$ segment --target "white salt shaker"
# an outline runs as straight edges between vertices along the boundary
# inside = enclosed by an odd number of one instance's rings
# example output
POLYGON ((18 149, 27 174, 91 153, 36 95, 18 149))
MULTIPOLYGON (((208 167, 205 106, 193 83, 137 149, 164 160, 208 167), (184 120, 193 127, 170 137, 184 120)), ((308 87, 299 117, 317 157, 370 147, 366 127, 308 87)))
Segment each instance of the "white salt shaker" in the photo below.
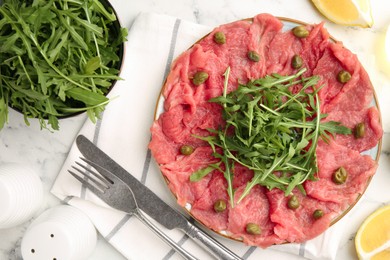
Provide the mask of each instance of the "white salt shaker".
POLYGON ((97 235, 96 230, 88 217, 80 210, 74 207, 66 205, 60 205, 49 209, 44 212, 33 221, 27 230, 22 240, 21 248, 21 252, 24 260, 80 260, 85 259, 92 253, 95 248, 97 240, 97 235))
POLYGON ((0 229, 10 228, 21 224, 27 221, 34 216, 35 213, 41 208, 43 200, 43 190, 42 183, 38 175, 30 168, 24 165, 15 163, 5 163, 0 166, 0 229))

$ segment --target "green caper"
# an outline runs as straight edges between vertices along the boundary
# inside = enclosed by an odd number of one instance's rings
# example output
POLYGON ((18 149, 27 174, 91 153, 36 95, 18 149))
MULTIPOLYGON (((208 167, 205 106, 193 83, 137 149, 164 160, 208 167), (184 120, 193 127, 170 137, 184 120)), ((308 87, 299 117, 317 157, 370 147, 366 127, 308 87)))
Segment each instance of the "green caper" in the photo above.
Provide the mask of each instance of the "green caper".
POLYGON ((248 58, 252 61, 257 62, 261 59, 260 58, 259 54, 255 51, 251 50, 253 51, 249 51, 247 54, 248 58))
POLYGON ((192 146, 188 145, 185 145, 181 146, 180 150, 181 154, 185 155, 189 155, 193 153, 194 149, 192 146))
POLYGON ((294 55, 291 61, 291 66, 295 69, 299 69, 301 66, 302 68, 303 62, 302 58, 298 55, 294 55))
POLYGON ((209 76, 207 72, 202 71, 195 73, 195 75, 193 77, 192 81, 194 85, 198 86, 205 82, 207 80, 209 76))
POLYGON ((296 37, 301 38, 305 38, 309 35, 309 31, 307 30, 305 26, 301 25, 302 26, 297 26, 292 29, 292 32, 296 37))
POLYGON ((300 205, 298 198, 294 195, 292 195, 288 201, 288 206, 289 208, 294 210, 298 208, 300 205))
POLYGON ((221 199, 217 200, 214 204, 214 210, 217 212, 222 212, 226 210, 226 201, 221 199))
POLYGON ((224 33, 220 31, 219 31, 215 33, 214 36, 214 42, 216 42, 218 44, 225 44, 226 42, 226 37, 224 33))
POLYGON ((324 214, 322 210, 320 209, 318 209, 314 211, 313 214, 313 218, 316 219, 316 220, 321 218, 324 214))
POLYGON ((337 79, 340 83, 344 83, 343 84, 347 82, 351 79, 351 75, 348 71, 344 70, 342 70, 338 73, 337 78, 337 79))
POLYGON ((259 226, 257 224, 253 223, 248 223, 246 226, 246 232, 253 235, 257 235, 261 234, 261 230, 259 226))
POLYGON ((344 167, 341 167, 338 169, 333 173, 332 180, 334 183, 339 185, 344 183, 346 182, 348 173, 344 167))
POLYGON ((356 139, 364 137, 365 133, 365 126, 363 122, 359 123, 355 126, 354 132, 354 135, 356 139))

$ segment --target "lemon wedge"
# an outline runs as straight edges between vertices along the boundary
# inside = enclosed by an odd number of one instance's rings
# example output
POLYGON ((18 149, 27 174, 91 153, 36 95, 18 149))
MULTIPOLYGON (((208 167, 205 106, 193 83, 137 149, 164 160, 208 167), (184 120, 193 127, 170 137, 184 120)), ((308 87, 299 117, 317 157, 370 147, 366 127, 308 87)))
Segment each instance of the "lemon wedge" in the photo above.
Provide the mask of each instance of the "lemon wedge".
POLYGON ((390 205, 387 205, 378 209, 367 218, 359 228, 355 238, 355 245, 356 249, 359 259, 363 259, 380 260, 390 259, 390 205))
POLYGON ((390 24, 387 29, 385 41, 385 50, 387 59, 387 63, 388 61, 390 64, 390 24))
POLYGON ((371 12, 371 5, 369 0, 312 0, 313 3, 318 10, 328 19, 333 22, 337 24, 353 26, 358 26, 366 28, 368 27, 372 27, 373 23, 373 20, 371 12))

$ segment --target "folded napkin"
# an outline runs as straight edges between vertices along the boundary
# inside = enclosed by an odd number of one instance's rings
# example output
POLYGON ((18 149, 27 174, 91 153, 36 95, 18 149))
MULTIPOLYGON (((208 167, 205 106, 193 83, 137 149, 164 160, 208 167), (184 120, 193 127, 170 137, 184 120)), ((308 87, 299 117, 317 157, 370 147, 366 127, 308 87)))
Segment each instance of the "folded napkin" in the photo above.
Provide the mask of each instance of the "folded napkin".
MULTIPOLYGON (((166 202, 180 211, 184 211, 177 206, 174 198, 167 187, 158 168, 147 148, 150 140, 150 133, 149 129, 152 124, 157 100, 166 75, 169 71, 172 60, 188 48, 197 40, 209 32, 210 28, 171 17, 157 14, 141 13, 131 27, 125 49, 125 60, 121 76, 125 80, 117 82, 109 96, 116 97, 107 107, 102 116, 101 120, 94 124, 87 120, 79 133, 84 135, 152 190, 166 202)), ((67 171, 81 155, 74 143, 66 160, 51 190, 53 194, 63 201, 80 209, 88 215, 101 235, 127 258, 132 259, 177 259, 181 258, 135 218, 110 208, 78 183, 67 171)), ((289 244, 273 246, 265 250, 260 248, 246 246, 241 243, 210 233, 244 259, 258 259, 262 257, 293 258, 292 255, 279 253, 285 252, 306 258, 315 259, 335 259, 343 229, 348 222, 352 210, 346 217, 331 227, 322 235, 312 240, 302 244, 289 244)), ((182 232, 177 230, 168 230, 163 227, 159 226, 166 233, 200 259, 210 259, 209 255, 182 232)))

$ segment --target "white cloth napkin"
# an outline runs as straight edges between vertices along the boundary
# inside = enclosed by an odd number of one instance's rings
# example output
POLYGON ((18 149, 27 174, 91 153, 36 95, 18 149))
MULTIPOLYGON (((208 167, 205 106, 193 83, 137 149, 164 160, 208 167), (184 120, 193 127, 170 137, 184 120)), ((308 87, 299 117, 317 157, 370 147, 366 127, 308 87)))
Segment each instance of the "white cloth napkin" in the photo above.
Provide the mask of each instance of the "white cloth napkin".
MULTIPOLYGON (((156 102, 165 77, 169 70, 172 60, 189 47, 197 40, 209 32, 211 28, 191 23, 172 17, 156 14, 142 13, 136 19, 130 30, 125 49, 125 61, 121 75, 124 80, 117 83, 109 95, 116 98, 108 105, 101 119, 95 124, 87 120, 80 132, 92 141, 122 166, 144 183, 168 203, 179 210, 173 197, 166 185, 156 164, 151 157, 147 147, 150 140, 150 133, 149 129, 153 121, 156 102)), ((90 218, 99 232, 117 249, 128 259, 179 259, 178 255, 162 242, 135 218, 109 208, 91 193, 83 188, 67 171, 75 161, 79 161, 80 153, 74 143, 52 189, 52 193, 60 199, 84 211, 90 218)), ((302 244, 289 244, 273 246, 266 250, 259 248, 246 246, 242 243, 229 240, 212 233, 215 237, 244 259, 259 259, 263 257, 268 258, 281 251, 312 259, 335 259, 343 226, 348 223, 349 214, 333 226, 322 235, 312 240, 302 244)), ((200 259, 210 259, 209 255, 190 239, 185 236, 183 232, 176 230, 171 231, 159 226, 176 241, 200 259)))

